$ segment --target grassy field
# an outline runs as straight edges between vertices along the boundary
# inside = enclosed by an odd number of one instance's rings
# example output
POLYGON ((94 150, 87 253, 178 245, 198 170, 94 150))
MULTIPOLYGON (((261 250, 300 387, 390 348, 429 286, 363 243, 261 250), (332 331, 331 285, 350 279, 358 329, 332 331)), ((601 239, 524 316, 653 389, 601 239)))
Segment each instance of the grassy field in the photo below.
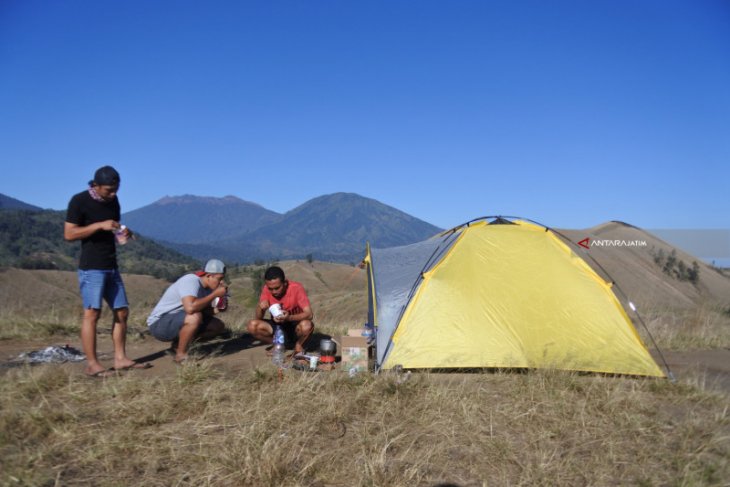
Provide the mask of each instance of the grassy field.
MULTIPOLYGON (((247 369, 226 367, 216 356, 181 367, 155 365, 154 369, 102 380, 85 379, 78 364, 0 369, 0 486, 82 485, 87 486, 433 486, 443 484, 463 486, 506 485, 727 485, 730 478, 730 401, 727 394, 708 388, 702 372, 683 374, 675 385, 665 380, 612 377, 549 371, 462 374, 392 373, 351 378, 339 372, 310 374, 287 370, 280 376, 269 363, 247 369)), ((7 270, 0 284, 5 301, 0 309, 0 344, 32 339, 77 337, 80 315, 74 273, 7 270), (53 301, 53 307, 32 306, 40 294, 53 301)), ((362 322, 365 303, 364 275, 353 267, 291 261, 284 266, 291 278, 305 283, 314 304, 321 330, 336 333, 362 322)), ((725 308, 709 305, 677 313, 658 307, 645 312, 647 324, 661 346, 669 350, 730 347, 730 315, 725 308)), ((124 276, 132 302, 132 328, 143 331, 145 317, 168 283, 144 276, 124 276)), ((255 279, 247 272, 230 275, 234 299, 225 319, 234 331, 243 332, 255 298, 255 279)), ((131 345, 149 340, 130 334, 131 345)))
MULTIPOLYGON (((670 350, 686 350, 716 348, 730 348, 730 307, 707 303, 695 308, 674 310, 653 308, 649 310, 643 318, 660 348, 670 350)), ((642 327, 638 327, 639 331, 647 342, 646 334, 642 327)))
POLYGON ((510 485, 724 485, 730 476, 728 399, 688 383, 672 385, 666 381, 611 378, 552 372, 473 374, 469 375, 387 374, 349 378, 342 373, 310 374, 288 371, 280 378, 270 366, 230 376, 204 362, 179 368, 174 376, 143 381, 133 374, 103 381, 89 381, 61 367, 18 368, 0 377, 0 481, 2 485, 263 486, 389 486, 454 484, 463 486, 510 485))

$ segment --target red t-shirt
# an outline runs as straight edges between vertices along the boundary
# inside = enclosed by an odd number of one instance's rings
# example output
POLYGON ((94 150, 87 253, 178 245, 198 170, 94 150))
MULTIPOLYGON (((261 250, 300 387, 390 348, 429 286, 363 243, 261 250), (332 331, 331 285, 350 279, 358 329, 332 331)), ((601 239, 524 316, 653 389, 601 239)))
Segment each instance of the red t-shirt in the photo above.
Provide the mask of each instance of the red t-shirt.
POLYGON ((282 308, 290 314, 297 314, 302 312, 304 308, 310 306, 310 302, 304 289, 300 283, 293 281, 288 281, 288 285, 284 296, 280 299, 276 299, 265 285, 261 291, 260 302, 264 301, 268 301, 270 306, 276 303, 281 304, 282 308))

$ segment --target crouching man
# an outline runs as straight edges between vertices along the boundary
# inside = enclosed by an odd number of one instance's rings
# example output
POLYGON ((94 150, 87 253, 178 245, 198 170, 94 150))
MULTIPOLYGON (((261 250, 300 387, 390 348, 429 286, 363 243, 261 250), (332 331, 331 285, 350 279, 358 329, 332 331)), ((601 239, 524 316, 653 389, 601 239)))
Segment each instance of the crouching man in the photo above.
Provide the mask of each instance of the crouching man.
POLYGON ((255 310, 254 319, 250 320, 246 329, 257 339, 270 345, 273 341, 274 325, 280 325, 285 335, 287 348, 291 348, 292 343, 296 353, 303 352, 305 343, 314 331, 313 312, 307 295, 301 283, 287 280, 282 269, 277 266, 272 266, 265 271, 264 277, 265 283, 260 294, 259 303, 255 310), (280 315, 269 320, 263 319, 270 306, 279 303, 282 311, 280 315))
POLYGON ((211 338, 225 332, 225 324, 214 316, 213 302, 216 298, 223 299, 227 291, 227 286, 223 280, 225 276, 225 266, 221 260, 212 259, 207 262, 203 271, 182 276, 166 290, 148 318, 147 323, 152 335, 160 341, 172 341, 175 352, 174 361, 179 364, 188 359, 187 349, 194 338, 211 338))

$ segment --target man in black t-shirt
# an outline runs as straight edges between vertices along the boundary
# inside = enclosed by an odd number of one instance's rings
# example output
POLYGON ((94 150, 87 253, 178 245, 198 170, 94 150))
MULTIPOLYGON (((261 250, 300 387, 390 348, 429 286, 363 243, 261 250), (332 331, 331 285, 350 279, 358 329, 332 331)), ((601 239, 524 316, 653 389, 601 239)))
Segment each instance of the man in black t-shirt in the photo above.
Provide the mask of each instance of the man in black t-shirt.
POLYGON ((82 347, 87 358, 86 374, 93 377, 105 377, 119 370, 146 368, 151 364, 137 363, 126 356, 126 340, 128 305, 124 285, 117 267, 115 238, 122 242, 132 235, 130 231, 119 223, 121 217, 120 206, 116 196, 121 181, 118 172, 109 165, 96 170, 93 180, 89 182, 89 189, 73 196, 69 202, 64 229, 64 238, 68 241, 81 240, 81 253, 78 273, 80 289, 84 310, 81 332, 82 347), (114 368, 108 371, 98 360, 96 353, 96 329, 102 306, 102 299, 113 309, 114 321, 112 332, 114 347, 114 368))

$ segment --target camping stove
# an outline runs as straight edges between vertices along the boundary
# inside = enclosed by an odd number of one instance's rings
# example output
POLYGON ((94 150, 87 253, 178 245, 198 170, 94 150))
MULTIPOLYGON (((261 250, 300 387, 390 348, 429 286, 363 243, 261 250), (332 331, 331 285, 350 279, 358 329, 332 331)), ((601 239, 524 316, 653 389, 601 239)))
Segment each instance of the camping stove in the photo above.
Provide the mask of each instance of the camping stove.
POLYGON ((335 342, 331 340, 327 339, 320 340, 320 362, 324 364, 331 364, 335 362, 335 342))

